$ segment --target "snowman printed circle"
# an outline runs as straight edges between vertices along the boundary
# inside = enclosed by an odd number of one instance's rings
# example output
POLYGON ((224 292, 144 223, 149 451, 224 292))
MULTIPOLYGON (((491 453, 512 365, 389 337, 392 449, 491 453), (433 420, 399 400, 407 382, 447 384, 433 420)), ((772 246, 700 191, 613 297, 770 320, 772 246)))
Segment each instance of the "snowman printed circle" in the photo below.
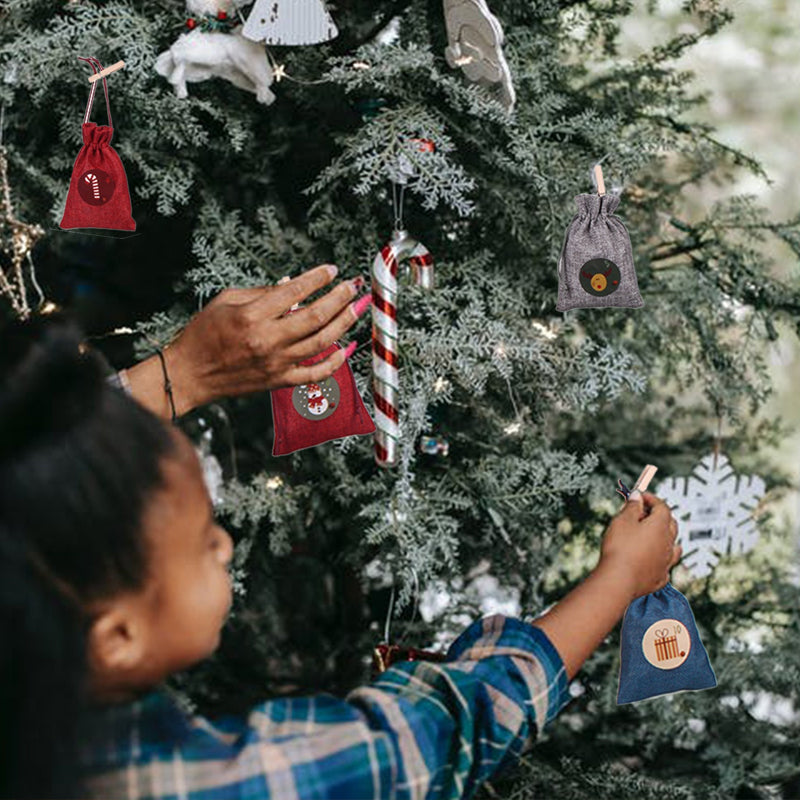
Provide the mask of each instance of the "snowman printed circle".
POLYGON ((82 174, 78 180, 78 191, 81 198, 86 202, 92 205, 98 206, 107 203, 112 197, 115 187, 114 181, 109 174, 102 170, 98 169, 91 169, 82 174))
POLYGON ((579 278, 582 288, 588 293, 594 296, 605 296, 611 294, 619 288, 621 276, 618 266, 610 260, 601 258, 596 258, 588 261, 580 269, 579 278))
POLYGON ((645 633, 642 642, 643 653, 648 662, 659 669, 670 670, 681 666, 688 658, 691 648, 691 640, 685 625, 675 619, 667 618, 659 621, 650 626, 645 633))
POLYGON ((294 408, 303 418, 311 421, 325 419, 334 413, 338 407, 340 400, 340 390, 338 384, 332 376, 317 383, 303 384, 294 388, 292 398, 294 408))

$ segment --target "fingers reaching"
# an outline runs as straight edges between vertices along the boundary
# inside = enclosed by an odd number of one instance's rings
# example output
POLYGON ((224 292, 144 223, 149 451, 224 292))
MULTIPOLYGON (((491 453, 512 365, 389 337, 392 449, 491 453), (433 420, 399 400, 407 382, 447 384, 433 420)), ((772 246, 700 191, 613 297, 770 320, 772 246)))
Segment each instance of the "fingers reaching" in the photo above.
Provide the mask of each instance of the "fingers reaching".
POLYGON ((678 527, 678 523, 674 516, 671 515, 670 518, 669 525, 670 533, 673 543, 676 541, 679 531, 678 527))
POLYGON ((340 348, 323 360, 307 366, 295 366, 285 372, 283 384, 296 386, 313 382, 317 383, 331 376, 355 350, 356 343, 352 342, 347 348, 340 348))
MULTIPOLYGON (((286 320, 283 326, 283 331, 286 341, 290 344, 294 344, 310 336, 324 328, 336 318, 356 296, 363 281, 360 277, 353 280, 343 282, 314 302, 290 315, 286 320)), ((350 322, 355 322, 354 316, 350 322)), ((318 349, 316 353, 322 351, 318 349)))
POLYGON ((294 305, 300 303, 314 293, 330 283, 339 271, 335 265, 324 264, 307 271, 285 283, 277 286, 269 296, 265 296, 264 301, 269 303, 269 310, 271 317, 280 316, 287 312, 294 305))
POLYGON ((630 497, 619 512, 619 516, 628 516, 636 520, 640 520, 645 516, 645 512, 641 496, 634 497, 630 497))
POLYGON ((649 492, 642 493, 642 497, 645 508, 650 516, 658 515, 671 514, 671 511, 668 505, 662 500, 655 495, 649 492))
POLYGON ((368 293, 357 300, 346 305, 327 325, 287 348, 286 355, 292 360, 298 362, 312 357, 322 352, 344 335, 369 308, 372 301, 372 295, 368 293))
POLYGON ((255 301, 264 298, 275 289, 275 286, 266 286, 239 288, 228 288, 222 291, 213 298, 206 306, 222 304, 231 305, 241 305, 255 301))

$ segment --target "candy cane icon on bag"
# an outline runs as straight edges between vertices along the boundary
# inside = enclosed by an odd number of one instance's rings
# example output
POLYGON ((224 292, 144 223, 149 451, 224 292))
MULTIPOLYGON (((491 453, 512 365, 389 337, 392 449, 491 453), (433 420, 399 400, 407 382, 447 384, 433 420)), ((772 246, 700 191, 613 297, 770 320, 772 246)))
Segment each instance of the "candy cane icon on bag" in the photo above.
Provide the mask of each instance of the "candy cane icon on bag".
POLYGON ((372 271, 372 322, 373 392, 376 428, 374 439, 375 460, 378 465, 384 467, 394 466, 398 459, 399 417, 398 342, 397 307, 399 262, 408 260, 415 284, 427 290, 433 289, 434 281, 433 260, 428 250, 403 230, 396 230, 389 243, 376 255, 372 271))
POLYGON ((99 182, 98 178, 96 174, 92 172, 87 172, 83 179, 89 184, 91 189, 92 195, 95 201, 100 201, 100 193, 99 182))

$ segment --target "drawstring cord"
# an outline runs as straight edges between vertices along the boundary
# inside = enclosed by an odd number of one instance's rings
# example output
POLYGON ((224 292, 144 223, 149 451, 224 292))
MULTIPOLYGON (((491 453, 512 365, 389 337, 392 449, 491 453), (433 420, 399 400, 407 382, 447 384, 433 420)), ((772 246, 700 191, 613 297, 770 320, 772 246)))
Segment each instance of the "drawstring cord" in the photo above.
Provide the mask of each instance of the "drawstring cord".
MULTIPOLYGON (((83 123, 88 124, 94 100, 98 81, 93 81, 84 117, 83 123)), ((113 128, 113 123, 111 114, 107 82, 105 75, 102 79, 107 108, 108 126, 113 128)), ((103 68, 99 60, 94 57, 78 57, 79 60, 89 63, 93 70, 94 74, 98 74, 103 68)))

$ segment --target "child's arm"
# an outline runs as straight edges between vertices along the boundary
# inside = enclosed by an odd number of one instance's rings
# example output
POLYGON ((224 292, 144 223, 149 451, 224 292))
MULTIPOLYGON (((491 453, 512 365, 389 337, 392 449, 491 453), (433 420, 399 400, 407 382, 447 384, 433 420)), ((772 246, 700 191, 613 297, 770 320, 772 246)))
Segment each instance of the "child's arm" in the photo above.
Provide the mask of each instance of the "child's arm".
POLYGON ((112 710, 108 733, 98 729, 98 746, 93 749, 91 795, 101 797, 123 796, 161 800, 180 794, 188 800, 203 800, 211 795, 301 799, 313 797, 360 798, 426 797, 430 800, 455 800, 473 795, 477 786, 514 761, 569 700, 568 679, 619 618, 628 600, 661 587, 677 554, 673 546, 675 529, 668 509, 650 494, 641 502, 630 502, 612 522, 604 540, 600 564, 586 581, 533 625, 498 614, 474 621, 451 646, 445 663, 407 662, 394 665, 371 684, 353 690, 345 699, 327 695, 277 699, 256 706, 249 715, 215 724, 199 718, 189 721, 163 697, 156 695, 128 710, 112 710))
POLYGON ((605 535, 599 563, 587 579, 548 612, 532 623, 544 631, 561 656, 570 680, 577 672, 583 663, 620 619, 629 603, 635 598, 663 588, 669 578, 669 570, 680 560, 682 549, 674 544, 677 533, 677 524, 665 503, 647 492, 638 499, 629 501, 620 514, 615 517, 605 535))

